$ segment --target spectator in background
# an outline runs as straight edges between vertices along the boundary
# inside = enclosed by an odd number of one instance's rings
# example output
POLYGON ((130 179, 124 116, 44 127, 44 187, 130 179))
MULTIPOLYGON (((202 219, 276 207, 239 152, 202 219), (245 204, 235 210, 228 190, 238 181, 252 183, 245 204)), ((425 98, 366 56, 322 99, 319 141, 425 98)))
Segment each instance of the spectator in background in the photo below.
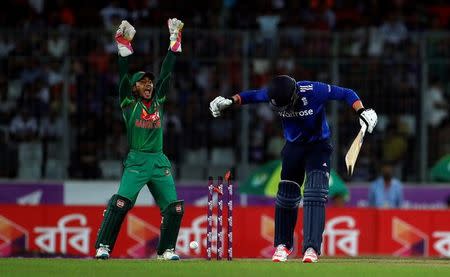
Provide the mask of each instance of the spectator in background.
POLYGON ((163 127, 165 131, 164 135, 164 152, 170 160, 176 163, 181 160, 181 146, 180 142, 182 139, 182 128, 181 121, 177 113, 173 102, 166 102, 166 112, 165 119, 163 123, 163 127))
POLYGON ((274 13, 273 10, 269 9, 266 13, 264 13, 256 18, 257 23, 258 22, 261 35, 264 40, 273 41, 276 37, 278 34, 278 23, 279 25, 281 19, 280 15, 274 13))
POLYGON ((254 128, 250 133, 249 157, 249 161, 252 162, 256 163, 261 164, 264 162, 264 134, 261 128, 254 128))
POLYGON ((270 72, 272 65, 270 60, 268 57, 269 55, 262 45, 262 44, 256 46, 253 57, 251 62, 252 64, 252 83, 258 86, 262 86, 267 83, 270 79, 270 72))
POLYGON ((15 45, 12 39, 6 35, 2 34, 0 34, 0 57, 6 57, 14 50, 15 46, 15 45))
POLYGON ((102 132, 100 129, 100 124, 93 114, 88 114, 88 120, 82 123, 78 128, 78 135, 76 149, 71 155, 71 159, 68 170, 69 170, 69 176, 73 178, 90 179, 100 178, 102 174, 99 163, 99 150, 101 147, 103 138, 97 135, 102 132))
POLYGON ((116 1, 111 1, 108 5, 100 10, 100 14, 103 20, 103 22, 105 29, 109 31, 113 31, 115 27, 119 25, 122 18, 126 18, 128 13, 126 9, 120 7, 120 1, 114 0, 116 1))
POLYGON ((62 153, 61 148, 60 142, 64 131, 65 130, 62 117, 55 111, 50 111, 47 115, 42 118, 40 122, 40 135, 42 142, 42 155, 43 153, 42 162, 42 175, 47 177, 52 176, 50 172, 52 167, 49 162, 49 160, 60 158, 62 153))
POLYGON ((8 85, 7 81, 6 76, 4 76, 0 75, 0 127, 7 127, 7 124, 8 126, 10 120, 10 116, 13 111, 15 107, 15 102, 10 99, 8 99, 8 85))
POLYGON ((373 207, 382 208, 401 208, 403 201, 403 186, 401 182, 397 179, 393 177, 393 167, 388 163, 384 163, 381 168, 381 176, 376 179, 370 186, 368 198, 369 198, 369 205, 373 207))
MULTIPOLYGON (((376 161, 374 161, 374 157, 376 157, 376 146, 378 142, 370 140, 366 140, 362 148, 358 158, 357 165, 357 171, 356 169, 350 179, 348 175, 343 177, 349 181, 358 182, 356 181, 365 182, 369 180, 374 180, 377 176, 377 170, 375 165, 376 161)), ((341 147, 343 158, 348 149, 341 147)), ((345 171, 347 169, 341 168, 345 171)), ((344 164, 341 165, 344 166, 344 164)))
POLYGON ((290 75, 294 74, 295 70, 296 61, 292 58, 294 55, 294 51, 290 48, 286 48, 281 50, 280 55, 276 62, 276 70, 277 74, 284 75, 290 75))
POLYGON ((28 60, 26 65, 23 69, 20 74, 20 78, 23 84, 29 84, 34 82, 38 79, 44 76, 44 70, 39 60, 35 58, 32 58, 28 60))
POLYGON ((430 88, 426 92, 426 97, 424 98, 425 104, 425 111, 433 111, 427 113, 427 122, 430 127, 434 128, 438 128, 444 122, 448 115, 449 106, 445 98, 443 89, 440 80, 434 77, 431 80, 430 88))
POLYGON ((15 178, 17 174, 18 162, 18 157, 17 148, 13 146, 14 142, 9 141, 6 134, 0 128, 0 158, 1 156, 0 163, 0 177, 15 178))
POLYGON ((402 172, 408 148, 408 138, 407 138, 404 124, 402 124, 399 118, 393 118, 389 124, 386 131, 386 135, 383 141, 382 146, 382 160, 390 163, 392 166, 396 174, 401 174, 402 172))
POLYGON ((10 124, 10 133, 13 140, 20 141, 31 141, 37 138, 38 132, 38 124, 36 118, 30 115, 29 111, 25 108, 22 108, 20 112, 13 118, 10 124))
MULTIPOLYGON (((267 160, 271 160, 280 159, 281 157, 281 152, 284 146, 285 142, 282 130, 278 129, 279 128, 274 128, 274 130, 273 130, 268 134, 269 136, 265 152, 267 156, 267 160)), ((274 125, 276 124, 271 124, 274 125)))
POLYGON ((40 134, 43 140, 46 141, 58 141, 62 136, 64 128, 63 124, 62 119, 58 114, 56 111, 51 111, 48 117, 43 118, 41 122, 40 134))
POLYGON ((384 40, 385 46, 397 46, 404 41, 407 37, 408 31, 405 25, 400 16, 392 13, 388 15, 387 19, 380 27, 380 31, 384 40))
POLYGON ((311 13, 312 17, 309 23, 309 27, 316 30, 321 30, 326 31, 334 29, 336 22, 336 16, 334 12, 331 8, 331 5, 326 1, 312 1, 311 6, 311 13))
POLYGON ((57 58, 62 58, 68 49, 68 42, 65 36, 61 32, 60 34, 56 33, 51 33, 49 39, 47 43, 47 48, 48 52, 52 57, 57 58))
POLYGON ((45 0, 28 0, 28 3, 29 5, 33 10, 35 12, 38 14, 42 14, 44 10, 45 4, 45 0))
POLYGON ((102 172, 99 164, 98 153, 99 145, 94 141, 82 141, 71 155, 71 159, 68 170, 69 170, 69 175, 71 178, 84 179, 94 179, 101 178, 102 172))
POLYGON ((35 99, 39 101, 34 102, 36 106, 39 106, 39 115, 47 114, 49 113, 50 99, 50 89, 45 80, 39 79, 35 84, 36 89, 35 94, 35 99))
POLYGON ((47 64, 46 65, 46 71, 48 86, 52 87, 60 85, 61 87, 64 79, 63 72, 61 64, 58 60, 53 60, 47 64))

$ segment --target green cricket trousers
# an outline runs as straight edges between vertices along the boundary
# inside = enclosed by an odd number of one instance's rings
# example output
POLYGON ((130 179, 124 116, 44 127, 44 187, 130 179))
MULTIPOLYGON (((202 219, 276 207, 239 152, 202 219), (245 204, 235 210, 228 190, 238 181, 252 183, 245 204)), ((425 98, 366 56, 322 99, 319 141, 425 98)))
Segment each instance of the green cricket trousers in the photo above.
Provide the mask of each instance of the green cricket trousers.
POLYGON ((162 211, 171 203, 177 200, 177 196, 175 188, 175 184, 171 172, 171 166, 170 162, 164 153, 150 153, 133 150, 131 150, 124 162, 124 169, 117 195, 118 194, 131 200, 133 204, 134 204, 141 189, 142 189, 145 184, 154 198, 161 211, 162 211))

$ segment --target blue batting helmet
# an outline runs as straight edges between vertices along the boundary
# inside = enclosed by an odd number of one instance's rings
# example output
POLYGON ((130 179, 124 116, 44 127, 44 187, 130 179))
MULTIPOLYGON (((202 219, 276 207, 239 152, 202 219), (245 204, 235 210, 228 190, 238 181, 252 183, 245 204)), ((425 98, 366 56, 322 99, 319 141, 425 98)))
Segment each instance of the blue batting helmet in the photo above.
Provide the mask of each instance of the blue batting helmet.
POLYGON ((278 111, 283 111, 287 109, 290 105, 294 103, 296 95, 296 89, 297 87, 295 79, 289 76, 285 75, 280 75, 273 78, 269 84, 267 92, 269 99, 270 104, 273 110, 278 111))

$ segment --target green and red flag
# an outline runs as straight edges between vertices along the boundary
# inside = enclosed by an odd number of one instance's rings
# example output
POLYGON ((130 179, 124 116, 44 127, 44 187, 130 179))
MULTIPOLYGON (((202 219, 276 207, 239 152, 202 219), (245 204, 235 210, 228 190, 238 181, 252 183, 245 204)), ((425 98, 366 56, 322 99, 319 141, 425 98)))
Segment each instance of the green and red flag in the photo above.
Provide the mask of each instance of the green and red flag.
MULTIPOLYGON (((281 160, 273 160, 262 165, 254 170, 250 175, 239 187, 240 193, 250 194, 255 195, 264 195, 272 197, 275 197, 277 192, 279 181, 280 183, 281 164, 281 160)), ((350 199, 349 198, 349 191, 344 182, 335 171, 331 170, 330 179, 329 186, 330 184, 329 196, 333 197, 337 195, 343 195, 346 200, 350 199)))

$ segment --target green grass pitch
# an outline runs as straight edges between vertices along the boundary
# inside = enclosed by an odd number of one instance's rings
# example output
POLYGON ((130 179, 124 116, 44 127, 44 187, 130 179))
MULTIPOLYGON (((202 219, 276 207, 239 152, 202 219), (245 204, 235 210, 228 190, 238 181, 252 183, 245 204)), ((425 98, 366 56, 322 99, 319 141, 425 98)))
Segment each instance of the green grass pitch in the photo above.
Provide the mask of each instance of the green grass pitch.
POLYGON ((450 260, 426 259, 368 258, 322 258, 318 264, 302 264, 297 258, 286 263, 274 263, 268 260, 237 259, 231 262, 224 261, 186 260, 175 262, 148 260, 115 260, 99 261, 91 259, 38 259, 16 258, 0 259, 0 276, 4 277, 11 276, 61 276, 65 277, 74 276, 86 277, 91 276, 119 276, 123 277, 146 276, 210 276, 214 277, 227 276, 236 276, 243 277, 258 276, 262 277, 269 276, 294 276, 298 277, 307 276, 331 276, 335 277, 342 276, 350 277, 359 276, 381 276, 385 277, 392 276, 450 276, 450 260))

